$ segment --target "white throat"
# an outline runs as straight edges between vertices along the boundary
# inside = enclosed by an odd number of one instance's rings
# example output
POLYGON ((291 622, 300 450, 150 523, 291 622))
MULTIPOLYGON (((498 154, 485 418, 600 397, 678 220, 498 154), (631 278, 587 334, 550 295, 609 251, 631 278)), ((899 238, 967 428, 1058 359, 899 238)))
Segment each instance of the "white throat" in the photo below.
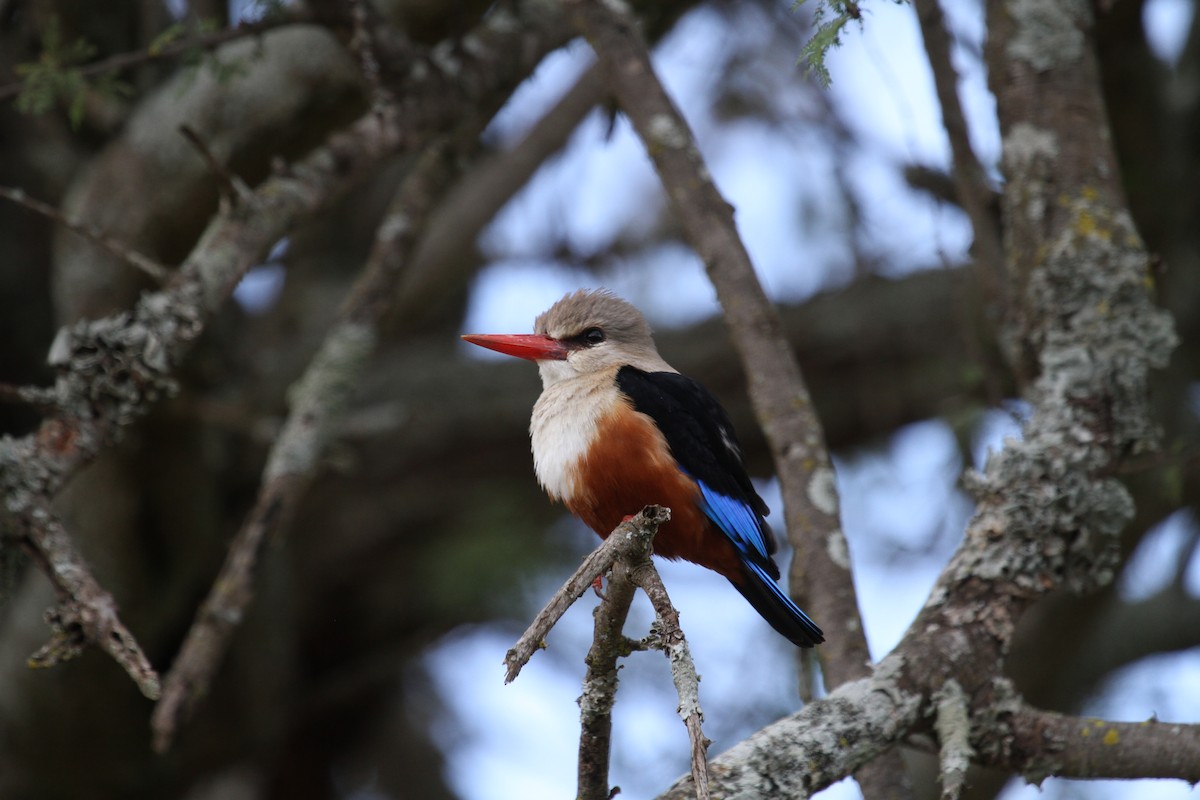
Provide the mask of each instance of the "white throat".
POLYGON ((531 441, 535 470, 540 484, 553 499, 563 501, 573 499, 579 487, 579 465, 595 436, 598 422, 621 398, 614 385, 615 370, 598 380, 596 375, 563 377, 555 371, 545 369, 550 363, 559 364, 563 362, 544 362, 542 375, 546 387, 534 406, 530 427, 531 441))
POLYGON ((616 376, 621 367, 627 365, 649 372, 676 372, 649 346, 638 348, 627 348, 618 352, 597 349, 577 351, 564 360, 543 360, 538 363, 544 389, 533 409, 530 430, 535 469, 539 482, 554 500, 570 501, 579 489, 579 466, 596 435, 598 422, 618 403, 624 402, 616 384, 616 376))

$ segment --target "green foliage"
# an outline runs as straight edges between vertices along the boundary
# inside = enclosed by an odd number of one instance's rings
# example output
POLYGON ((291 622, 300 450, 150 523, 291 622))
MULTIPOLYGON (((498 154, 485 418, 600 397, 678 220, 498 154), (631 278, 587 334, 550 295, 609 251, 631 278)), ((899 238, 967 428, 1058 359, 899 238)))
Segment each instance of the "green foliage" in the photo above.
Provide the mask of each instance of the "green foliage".
MULTIPOLYGON (((69 43, 64 42, 57 16, 50 18, 42 42, 42 52, 37 60, 16 65, 15 72, 22 82, 22 90, 16 101, 16 108, 23 113, 36 114, 45 113, 60 103, 65 106, 72 127, 77 128, 82 121, 85 101, 89 83, 79 66, 96 55, 96 47, 82 38, 69 43)), ((97 89, 112 94, 125 94, 129 89, 112 75, 95 83, 97 89)))
MULTIPOLYGON (((132 88, 118 77, 120 71, 135 64, 170 58, 179 59, 188 76, 194 76, 202 66, 206 66, 218 82, 227 82, 245 73, 248 67, 245 59, 220 60, 209 51, 230 36, 212 37, 222 28, 214 18, 173 23, 155 37, 141 52, 89 64, 97 54, 97 47, 81 38, 69 43, 64 41, 58 18, 51 17, 42 40, 42 50, 37 60, 16 65, 15 71, 21 82, 21 91, 16 100, 16 108, 22 113, 43 114, 59 106, 65 107, 72 127, 77 129, 82 122, 86 99, 90 91, 102 98, 126 97, 131 94, 132 88)), ((286 9, 281 0, 258 0, 256 7, 263 18, 281 13, 286 9)))
POLYGON ((224 84, 249 72, 249 61, 245 58, 227 58, 223 60, 213 53, 209 53, 198 47, 193 47, 184 52, 181 59, 183 70, 182 75, 184 79, 180 82, 179 89, 181 95, 191 87, 201 68, 206 68, 218 83, 224 84))
MULTIPOLYGON (((813 21, 816 31, 803 48, 800 59, 806 64, 805 73, 812 77, 825 89, 831 85, 831 77, 825 62, 826 57, 831 48, 840 46, 842 33, 848 23, 855 20, 861 27, 863 23, 863 14, 862 5, 855 0, 817 0, 816 8, 813 14, 813 21)), ((793 11, 800 7, 806 0, 794 0, 792 7, 793 11)), ((898 4, 906 0, 892 0, 898 4)))
POLYGON ((173 44, 183 38, 188 31, 187 27, 184 23, 176 22, 168 27, 151 41, 147 48, 148 54, 154 57, 160 56, 168 46, 173 44))
MULTIPOLYGON (((180 83, 180 92, 186 91, 199 73, 201 67, 206 67, 218 83, 224 84, 249 72, 248 60, 244 58, 228 58, 224 61, 208 48, 198 45, 187 48, 180 55, 181 64, 184 68, 183 76, 185 80, 180 83)), ((283 13, 286 7, 274 0, 259 0, 252 5, 262 11, 262 19, 277 13, 283 13)), ((198 20, 193 33, 198 38, 217 32, 221 27, 214 19, 207 18, 198 20)))

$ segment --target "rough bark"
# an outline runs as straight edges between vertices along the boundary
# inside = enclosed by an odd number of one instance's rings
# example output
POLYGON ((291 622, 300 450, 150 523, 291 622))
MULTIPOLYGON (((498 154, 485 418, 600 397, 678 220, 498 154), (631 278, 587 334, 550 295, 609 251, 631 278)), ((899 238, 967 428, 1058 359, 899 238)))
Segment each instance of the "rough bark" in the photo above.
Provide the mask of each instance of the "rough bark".
MULTIPOLYGON (((91 95, 80 132, 56 116, 28 117, 0 104, 0 171, 8 182, 88 219, 170 265, 211 257, 224 291, 282 235, 291 235, 285 296, 273 314, 253 318, 222 302, 205 311, 205 332, 163 376, 156 370, 161 342, 104 319, 62 333, 60 353, 92 371, 63 378, 66 393, 131 423, 61 489, 49 517, 37 503, 41 552, 55 552, 64 532, 79 552, 59 565, 89 564, 100 593, 75 583, 93 610, 116 611, 155 669, 167 669, 257 490, 267 449, 286 410, 285 391, 309 363, 379 228, 385 207, 428 127, 504 101, 508 88, 486 89, 493 76, 537 60, 535 40, 554 26, 550 18, 472 38, 487 3, 407 9, 371 29, 381 82, 407 99, 404 140, 383 148, 366 129, 325 142, 367 108, 346 2, 310 3, 314 21, 229 47, 227 54, 250 55, 244 76, 221 84, 201 69, 192 83, 170 77, 175 62, 151 59, 125 72, 137 94, 128 100, 91 95), (217 208, 220 177, 176 131, 178 122, 190 123, 227 173, 279 195, 239 210, 217 208), (196 239, 214 219, 227 238, 196 239), (110 347, 111 361, 91 359, 94 344, 110 347), (275 175, 273 159, 302 166, 275 175), (154 412, 137 410, 157 392, 154 412)), ((284 535, 287 546, 263 548, 251 608, 199 713, 169 760, 151 759, 146 724, 149 708, 126 673, 99 651, 48 670, 29 671, 25 660, 51 635, 40 614, 59 600, 41 571, 3 554, 0 619, 0 788, 6 796, 225 797, 237 792, 293 798, 332 796, 331 771, 379 768, 379 788, 433 798, 448 796, 422 716, 396 689, 421 679, 408 668, 420 647, 456 625, 505 616, 528 567, 563 557, 557 534, 541 535, 558 514, 536 491, 524 428, 536 385, 519 366, 461 362, 449 345, 479 259, 471 246, 480 225, 563 142, 595 96, 585 81, 521 148, 497 155, 495 174, 470 173, 423 246, 432 254, 394 302, 402 317, 389 327, 284 535)), ((1038 398, 1051 374, 1083 376, 1043 317, 1075 289, 1131 303, 1137 288, 1079 267, 1097 235, 1121 243, 1129 229, 1111 184, 1122 176, 1138 226, 1162 261, 1151 273, 1165 305, 1177 315, 1183 345, 1156 388, 1154 414, 1182 454, 1137 458, 1064 483, 1063 517, 1082 510, 1120 474, 1138 502, 1138 515, 1119 541, 1127 555, 1147 528, 1197 495, 1190 388, 1200 362, 1196 226, 1196 104, 1184 90, 1200 64, 1195 31, 1176 69, 1157 66, 1140 38, 1140 2, 1120 0, 1104 7, 1097 44, 1121 167, 1086 173, 1101 106, 1092 96, 1072 107, 1072 133, 1052 129, 1062 99, 1095 85, 1096 75, 1055 84, 1057 67, 1007 70, 1003 44, 993 73, 1020 86, 1002 101, 1012 169, 1048 170, 1041 182, 1009 177, 1013 246, 1042 259, 1035 237, 1074 232, 1045 240, 1079 259, 1023 263, 1014 282, 1005 352, 1021 354, 1017 374, 1038 398), (1049 163, 1037 154, 1047 140, 1072 157, 1049 163), (1047 203, 1041 229, 1028 215, 1040 197, 1047 203)), ((837 730, 900 740, 897 726, 923 732, 905 740, 928 752, 963 752, 954 724, 941 748, 928 744, 933 721, 905 704, 915 694, 952 717, 955 693, 913 683, 923 669, 963 688, 970 710, 1000 696, 997 718, 969 715, 977 761, 1035 776, 1103 762, 1111 774, 1182 771, 1172 760, 1193 752, 1156 748, 1191 737, 1191 728, 1082 724, 1069 714, 1109 670, 1146 654, 1196 645, 1196 602, 1176 585, 1139 604, 1124 604, 1111 589, 1083 598, 1060 589, 1025 612, 1005 663, 1020 696, 971 682, 994 667, 992 644, 944 669, 915 655, 873 679, 895 696, 850 689, 813 708, 841 725, 844 711, 861 702, 860 714, 837 730)), ((986 321, 994 301, 968 269, 859 282, 780 313, 830 447, 868 447, 905 423, 940 415, 965 432, 980 407, 1017 386, 986 321)), ((0 383, 52 385, 45 358, 59 320, 133 306, 142 279, 128 267, 102 264, 89 248, 20 207, 0 204, 0 383)), ((101 45, 101 57, 142 52, 167 23, 160 3, 17 3, 0 3, 0 81, 9 82, 14 64, 35 59, 48 16, 101 45)), ((710 386, 734 414, 754 475, 771 473, 771 455, 752 419, 741 370, 719 321, 658 335, 670 361, 710 386)), ((1088 583, 1099 577, 1094 552, 1116 569, 1105 524, 1064 537, 1025 538, 1048 583, 1088 583)), ((1123 437, 1131 354, 1105 342, 1118 379, 1085 430, 1108 452, 1123 437)), ((21 442, 50 449, 88 445, 91 422, 60 419, 33 438, 3 440, 11 461, 26 461, 21 442)), ((0 398, 33 397, 35 405, 0 405, 0 429, 18 437, 32 430, 60 389, 12 392, 0 385, 0 398)), ((735 96, 758 52, 729 58, 725 113, 774 115, 774 94, 735 96)), ((995 36, 1037 61, 1030 37, 1005 28, 1032 14, 1053 31, 1058 7, 1006 6, 995 36)), ((1007 627, 1027 597, 987 613, 958 606, 956 624, 1007 627)), ((108 622, 84 609, 65 616, 64 655, 80 631, 102 641, 108 622)), ((879 740, 821 760, 820 779, 867 757, 879 740)), ((794 786, 786 740, 755 738, 778 752, 779 786, 794 786)), ((1052 43, 1055 66, 1091 49, 1068 34, 1052 43)), ((1106 297, 1092 309, 1097 330, 1123 307, 1106 297)), ((1069 430, 1053 453, 1074 459, 1082 445, 1069 430)), ((644 16, 652 39, 679 11, 644 16)), ((1004 494, 990 475, 983 482, 986 511, 1004 494)), ((131 319, 166 322, 147 299, 131 319)), ((1065 312, 1073 324, 1088 328, 1089 313, 1065 312)), ((1150 324, 1119 341, 1143 344, 1150 324)), ((967 585, 982 604, 990 588, 967 585)), ((26 531, 4 519, 6 537, 26 531)), ((940 629, 934 641, 962 644, 940 629)))

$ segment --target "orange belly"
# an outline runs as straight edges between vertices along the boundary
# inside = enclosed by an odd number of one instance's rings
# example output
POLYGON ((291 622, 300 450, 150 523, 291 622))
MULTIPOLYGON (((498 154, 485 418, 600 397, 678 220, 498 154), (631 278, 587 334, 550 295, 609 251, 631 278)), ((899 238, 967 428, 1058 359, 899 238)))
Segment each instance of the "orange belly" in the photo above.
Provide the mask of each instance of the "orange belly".
POLYGON ((604 539, 626 516, 635 514, 647 505, 656 504, 671 508, 671 520, 660 528, 654 540, 654 554, 671 559, 683 559, 702 565, 730 578, 741 577, 741 565, 735 547, 700 510, 700 492, 695 482, 681 471, 671 454, 664 437, 650 418, 634 410, 626 403, 621 403, 597 422, 597 434, 587 453, 578 463, 576 491, 565 501, 568 508, 604 539))

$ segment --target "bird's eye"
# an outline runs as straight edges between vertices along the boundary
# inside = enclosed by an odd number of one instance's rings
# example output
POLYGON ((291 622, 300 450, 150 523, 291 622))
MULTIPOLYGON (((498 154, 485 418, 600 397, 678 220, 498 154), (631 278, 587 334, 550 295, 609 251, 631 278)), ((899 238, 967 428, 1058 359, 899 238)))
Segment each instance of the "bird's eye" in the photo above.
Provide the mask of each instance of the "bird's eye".
POLYGON ((606 336, 603 330, 595 326, 584 331, 581 335, 582 341, 588 346, 594 346, 606 341, 606 336))

